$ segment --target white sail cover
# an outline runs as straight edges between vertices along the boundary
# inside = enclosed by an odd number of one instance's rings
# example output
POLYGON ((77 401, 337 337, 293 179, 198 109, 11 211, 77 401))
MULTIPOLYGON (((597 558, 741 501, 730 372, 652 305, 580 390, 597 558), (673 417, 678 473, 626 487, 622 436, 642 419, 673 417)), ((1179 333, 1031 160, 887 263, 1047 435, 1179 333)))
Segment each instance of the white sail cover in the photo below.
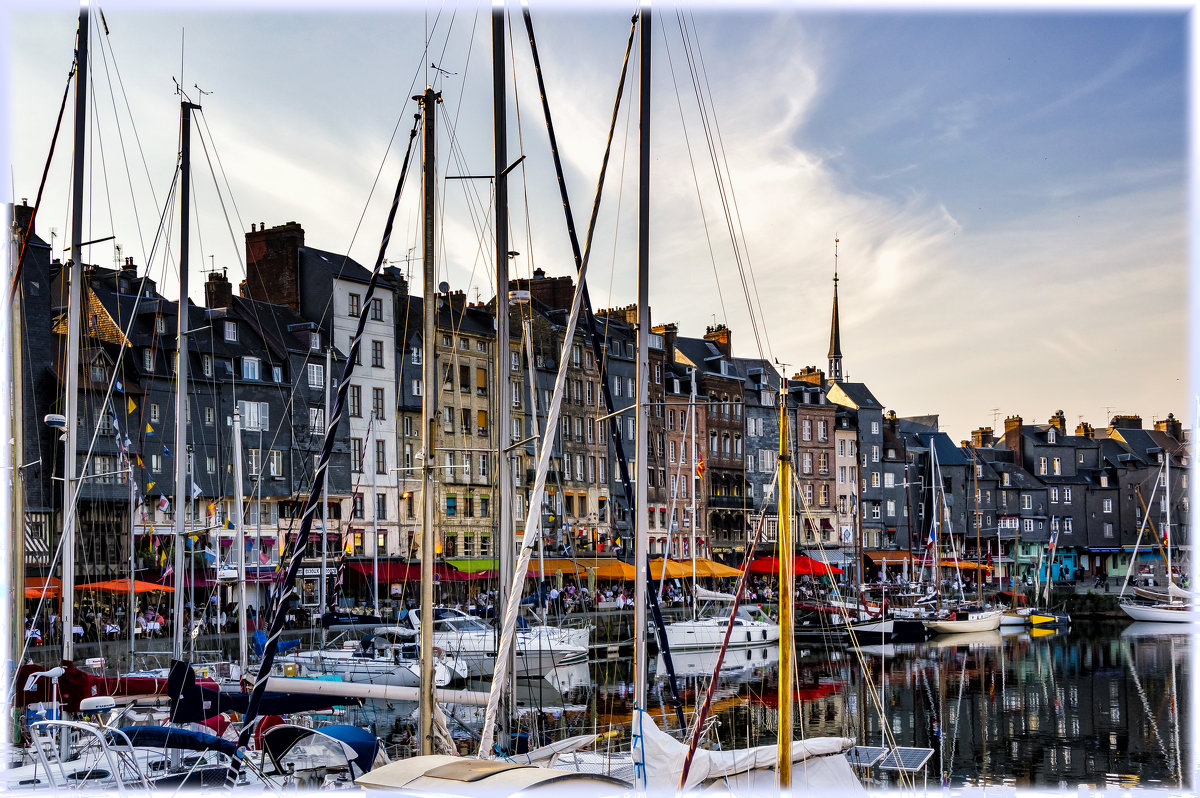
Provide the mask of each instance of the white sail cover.
MULTIPOLYGON (((842 753, 855 745, 854 739, 838 737, 817 737, 793 742, 792 762, 805 762, 805 766, 793 770, 793 790, 818 790, 848 794, 866 795, 866 791, 854 774, 842 753)), ((688 746, 658 728, 651 717, 645 712, 636 712, 635 727, 641 729, 641 740, 633 746, 633 761, 644 765, 647 791, 652 794, 670 794, 679 789, 679 779, 688 746)), ((732 777, 742 774, 753 776, 755 771, 770 771, 769 776, 773 779, 777 756, 777 745, 722 751, 696 749, 683 792, 687 792, 710 780, 732 777)))
POLYGON ((709 590, 698 585, 694 585, 694 592, 697 601, 721 602, 734 602, 735 596, 731 594, 709 590))
POLYGON ((1170 596, 1186 600, 1190 600, 1192 597, 1192 592, 1189 590, 1178 586, 1172 582, 1168 587, 1168 592, 1170 596))

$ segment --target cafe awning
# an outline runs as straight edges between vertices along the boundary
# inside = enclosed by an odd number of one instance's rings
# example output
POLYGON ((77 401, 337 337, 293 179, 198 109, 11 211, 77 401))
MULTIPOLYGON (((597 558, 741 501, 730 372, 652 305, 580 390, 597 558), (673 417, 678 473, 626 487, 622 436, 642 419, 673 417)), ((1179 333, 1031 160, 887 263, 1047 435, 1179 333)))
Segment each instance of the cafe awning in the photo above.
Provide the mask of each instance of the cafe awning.
POLYGON ((879 564, 901 564, 914 560, 908 551, 868 551, 864 554, 874 563, 879 564))

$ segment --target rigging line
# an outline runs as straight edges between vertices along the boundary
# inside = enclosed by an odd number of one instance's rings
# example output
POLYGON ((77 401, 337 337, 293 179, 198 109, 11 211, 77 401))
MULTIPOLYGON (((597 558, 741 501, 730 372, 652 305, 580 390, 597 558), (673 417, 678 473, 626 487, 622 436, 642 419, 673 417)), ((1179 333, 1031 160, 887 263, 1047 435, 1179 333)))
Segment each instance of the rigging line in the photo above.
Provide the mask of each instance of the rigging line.
MULTIPOLYGON (((106 36, 101 39, 100 53, 108 82, 109 96, 112 102, 114 123, 118 138, 119 147, 130 193, 130 200, 133 211, 134 222, 138 232, 138 241, 142 246, 142 255, 145 256, 145 249, 140 215, 137 209, 137 203, 123 134, 119 119, 116 97, 113 91, 113 81, 109 72, 108 55, 105 46, 106 42, 111 50, 111 44, 106 36)), ((113 69, 115 70, 115 53, 113 69)), ((156 206, 157 201, 152 195, 156 206)))
MULTIPOLYGON (((338 427, 345 406, 350 380, 360 348, 372 298, 379 281, 381 267, 389 244, 396 212, 411 160, 414 143, 423 114, 419 112, 415 116, 416 121, 410 133, 408 146, 389 212, 379 251, 353 336, 329 421, 316 472, 302 516, 300 528, 293 542, 293 554, 287 565, 284 580, 276 590, 276 607, 263 657, 250 698, 239 739, 239 746, 246 745, 257 724, 255 723, 282 629, 286 610, 295 591, 295 580, 300 567, 303 552, 311 536, 312 522, 324 488, 330 458, 335 444, 335 435, 331 433, 338 427)), ((239 760, 234 760, 234 775, 240 770, 239 760)))
MULTIPOLYGON (((716 131, 718 144, 724 165, 735 214, 737 218, 737 225, 746 259, 746 265, 750 272, 750 281, 754 289, 754 297, 758 304, 758 313, 763 325, 763 336, 766 340, 767 354, 773 357, 765 316, 760 299, 749 253, 749 244, 742 221, 732 181, 732 173, 729 167, 725 149, 715 109, 711 99, 712 94, 699 36, 694 35, 700 68, 709 100, 709 104, 713 106, 712 116, 714 128, 716 131)), ((693 31, 695 31, 695 15, 689 12, 693 31)), ((747 303, 751 301, 747 292, 747 303)))
MULTIPOLYGON (((74 61, 68 75, 63 97, 56 121, 48 154, 44 166, 28 225, 27 232, 34 230, 34 224, 48 176, 69 95, 76 69, 74 61)), ((16 266, 10 283, 6 305, 10 309, 22 276, 22 267, 24 262, 30 236, 26 234, 23 238, 22 245, 16 266)))
MULTIPOLYGON (((225 202, 224 195, 221 191, 216 172, 213 168, 213 158, 209 155, 206 134, 211 137, 206 118, 201 108, 197 109, 204 131, 196 130, 201 144, 210 173, 213 178, 215 188, 227 229, 230 235, 233 251, 236 255, 238 264, 245 271, 245 265, 241 250, 235 234, 225 202)), ((241 226, 240 216, 232 190, 217 151, 216 142, 214 138, 212 155, 216 157, 217 163, 226 187, 229 191, 230 202, 233 206, 234 212, 241 226)))
POLYGON ((714 284, 717 290, 722 317, 728 319, 728 312, 725 306, 713 242, 705 209, 703 197, 700 188, 694 153, 688 133, 673 61, 669 44, 669 38, 664 35, 663 39, 668 59, 668 65, 672 80, 676 102, 680 117, 681 129, 683 133, 697 199, 700 212, 701 220, 714 277, 714 284))

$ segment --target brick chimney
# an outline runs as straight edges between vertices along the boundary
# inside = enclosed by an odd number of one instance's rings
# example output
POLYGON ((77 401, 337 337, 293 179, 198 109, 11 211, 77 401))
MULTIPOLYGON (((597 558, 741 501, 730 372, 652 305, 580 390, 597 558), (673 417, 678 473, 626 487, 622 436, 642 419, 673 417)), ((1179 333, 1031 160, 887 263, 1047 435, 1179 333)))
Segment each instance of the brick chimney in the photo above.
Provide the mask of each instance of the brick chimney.
POLYGON ((304 232, 302 226, 294 221, 267 230, 264 224, 256 228, 253 224, 250 232, 245 235, 247 271, 246 288, 242 294, 256 300, 284 305, 299 313, 301 309, 299 291, 299 248, 304 247, 304 232))
POLYGON ((1047 421, 1049 425, 1057 430, 1059 434, 1064 435, 1066 434, 1066 425, 1064 411, 1060 409, 1047 421))
POLYGON ((992 427, 980 427, 972 432, 972 436, 971 440, 973 448, 990 448, 996 443, 992 427))
POLYGON ((714 326, 707 327, 704 339, 712 342, 725 357, 732 357, 731 340, 731 331, 725 324, 718 324, 714 326))
POLYGON ((1023 465, 1023 451, 1022 430, 1023 420, 1019 415, 1005 418, 1004 440, 1005 448, 1014 453, 1014 462, 1019 465, 1023 465))
POLYGON ((229 308, 232 303, 232 286, 227 277, 226 270, 219 272, 214 271, 209 274, 205 284, 205 304, 207 308, 229 308))
POLYGON ((1111 420, 1109 426, 1111 428, 1142 429, 1142 418, 1138 415, 1114 415, 1111 420))
POLYGON ((667 364, 671 364, 675 362, 675 348, 678 330, 677 323, 669 323, 652 327, 652 332, 662 335, 664 340, 664 359, 667 364))
POLYGON ((1085 422, 1080 422, 1077 426, 1074 433, 1075 435, 1089 439, 1094 438, 1094 430, 1093 426, 1085 422))
POLYGON ((1154 421, 1154 429, 1167 434, 1177 441, 1183 443, 1183 430, 1182 423, 1176 419, 1171 412, 1166 419, 1154 421))
POLYGON ((573 278, 569 276, 547 278, 543 269, 536 268, 532 279, 523 279, 509 280, 509 290, 528 290, 532 298, 540 302, 550 309, 567 309, 571 307, 574 296, 574 287, 573 278))
POLYGON ((797 382, 803 382, 819 386, 824 386, 824 372, 820 369, 814 366, 807 366, 794 374, 790 381, 797 382))
POLYGON ((444 298, 448 305, 457 313, 462 313, 467 304, 467 299, 464 291, 461 290, 457 291, 453 291, 445 295, 439 295, 439 299, 444 298))
POLYGON ((386 275, 394 284, 394 296, 398 297, 404 297, 408 295, 408 284, 406 279, 398 266, 387 266, 382 269, 382 273, 386 275))

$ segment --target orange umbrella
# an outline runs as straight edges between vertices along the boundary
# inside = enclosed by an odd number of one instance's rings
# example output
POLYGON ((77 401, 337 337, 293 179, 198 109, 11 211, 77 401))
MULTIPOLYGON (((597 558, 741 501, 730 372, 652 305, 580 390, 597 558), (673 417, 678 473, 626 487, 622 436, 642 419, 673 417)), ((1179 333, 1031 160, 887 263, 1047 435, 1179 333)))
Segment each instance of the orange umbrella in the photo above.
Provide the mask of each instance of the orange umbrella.
MULTIPOLYGON (((130 581, 125 579, 118 579, 85 584, 77 586, 76 590, 90 590, 101 592, 122 593, 127 594, 130 590, 130 581)), ((133 580, 133 592, 138 593, 161 591, 173 593, 176 588, 168 586, 137 580, 133 580)))
MULTIPOLYGON (((671 578, 684 578, 690 576, 690 567, 686 564, 667 559, 666 562, 666 577, 671 578)), ((664 560, 660 558, 650 561, 651 571, 656 579, 660 578, 663 572, 663 566, 664 560)))
POLYGON ((48 585, 44 587, 25 587, 23 596, 27 599, 53 598, 59 598, 61 587, 48 585))
POLYGON ((728 566, 706 558, 697 558, 695 562, 695 568, 696 576, 701 577, 713 577, 722 578, 739 577, 743 572, 739 569, 728 566))
POLYGON ((596 577, 600 579, 609 579, 627 581, 634 580, 636 575, 635 567, 631 565, 618 560, 614 560, 609 563, 604 564, 596 569, 596 577))

